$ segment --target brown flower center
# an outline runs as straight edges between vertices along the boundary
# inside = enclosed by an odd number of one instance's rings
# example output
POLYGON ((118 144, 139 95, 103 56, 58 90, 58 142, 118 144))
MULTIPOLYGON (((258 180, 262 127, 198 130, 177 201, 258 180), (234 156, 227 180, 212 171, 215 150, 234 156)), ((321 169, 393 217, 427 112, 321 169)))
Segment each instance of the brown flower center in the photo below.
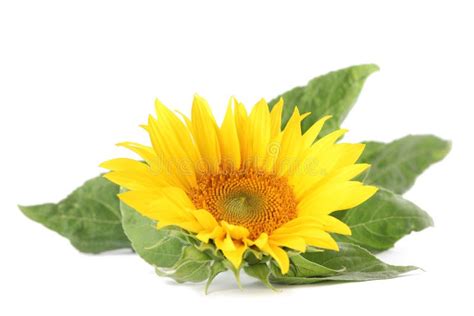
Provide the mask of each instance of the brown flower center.
POLYGON ((224 220, 231 224, 244 226, 250 231, 250 238, 254 239, 264 232, 269 233, 291 220, 297 217, 296 202, 293 192, 286 179, 261 171, 250 169, 242 169, 237 171, 224 171, 218 174, 208 174, 200 176, 198 180, 198 186, 192 190, 188 194, 196 207, 208 210, 218 221, 224 220))

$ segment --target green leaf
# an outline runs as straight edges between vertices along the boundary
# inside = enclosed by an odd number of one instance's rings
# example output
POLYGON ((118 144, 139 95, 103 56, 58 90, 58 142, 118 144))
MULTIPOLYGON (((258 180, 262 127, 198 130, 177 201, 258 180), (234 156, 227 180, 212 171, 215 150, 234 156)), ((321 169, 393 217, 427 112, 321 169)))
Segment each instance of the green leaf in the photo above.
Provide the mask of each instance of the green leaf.
POLYGON ((182 256, 184 247, 191 244, 184 232, 176 228, 168 227, 161 229, 157 229, 155 221, 143 216, 121 201, 120 206, 122 214, 122 223, 125 233, 131 241, 133 249, 147 262, 157 267, 170 268, 174 266, 182 256))
MULTIPOLYGON (((303 276, 304 277, 317 275, 318 276, 327 276, 336 274, 342 271, 332 269, 307 259, 303 254, 296 254, 298 255, 291 256, 290 259, 294 267, 293 275, 303 276)), ((306 255, 308 256, 308 252, 306 255)))
POLYGON ((275 290, 275 289, 270 282, 269 278, 271 274, 271 270, 270 269, 266 263, 258 263, 256 264, 255 264, 244 266, 244 270, 248 275, 257 279, 261 281, 264 285, 273 290, 275 290))
POLYGON ((88 181, 82 186, 77 189, 65 199, 56 204, 51 203, 47 204, 30 206, 19 206, 20 210, 29 218, 39 223, 69 239, 73 246, 82 252, 95 253, 111 250, 130 247, 130 243, 123 231, 121 223, 121 218, 118 199, 116 196, 119 191, 118 186, 101 177, 97 177, 88 181))
POLYGON ((287 284, 308 284, 326 281, 366 281, 370 280, 394 278, 401 274, 418 269, 417 267, 411 266, 396 266, 387 264, 378 259, 368 251, 356 245, 348 243, 339 243, 340 249, 338 252, 334 251, 314 252, 301 254, 304 258, 316 264, 339 272, 332 275, 325 275, 321 276, 318 269, 312 274, 307 272, 303 275, 296 273, 292 275, 282 275, 277 265, 272 261, 271 267, 272 274, 269 280, 274 283, 287 284))
POLYGON ((402 197, 384 189, 380 189, 374 196, 364 203, 350 210, 341 212, 342 216, 339 218, 350 227, 352 232, 352 236, 344 236, 340 235, 334 236, 338 241, 344 241, 356 244, 372 251, 382 251, 390 248, 400 239, 404 236, 414 231, 420 231, 433 225, 431 217, 424 211, 411 202, 402 198, 402 197))
POLYGON ((386 188, 399 194, 406 192, 414 183, 417 176, 419 175, 431 165, 443 159, 449 153, 451 146, 450 142, 431 135, 410 135, 387 144, 376 142, 368 142, 364 151, 359 161, 372 164, 364 183, 372 184, 386 188))
POLYGON ((312 79, 306 86, 293 88, 285 93, 269 102, 271 109, 282 96, 286 105, 282 115, 282 128, 285 127, 296 105, 301 113, 311 112, 311 115, 302 122, 302 131, 305 131, 319 119, 326 115, 333 115, 332 119, 326 123, 320 135, 323 136, 329 132, 338 128, 341 124, 356 101, 368 76, 379 69, 376 65, 370 64, 354 66, 336 71, 312 79))
POLYGON ((133 209, 124 203, 120 203, 120 208, 122 213, 123 227, 125 232, 132 244, 133 249, 147 262, 155 267, 155 270, 158 275, 172 278, 179 283, 186 282, 201 282, 207 279, 208 281, 205 288, 206 292, 209 286, 213 280, 218 274, 227 270, 223 257, 211 244, 203 244, 192 236, 179 228, 170 226, 165 228, 157 229, 156 221, 143 216, 133 209))

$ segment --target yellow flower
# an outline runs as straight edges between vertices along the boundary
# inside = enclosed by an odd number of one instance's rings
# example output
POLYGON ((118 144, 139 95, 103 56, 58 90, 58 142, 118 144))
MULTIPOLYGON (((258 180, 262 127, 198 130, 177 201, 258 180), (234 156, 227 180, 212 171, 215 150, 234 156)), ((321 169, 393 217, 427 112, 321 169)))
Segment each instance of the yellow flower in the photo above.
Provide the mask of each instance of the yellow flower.
POLYGON ((364 144, 335 143, 347 130, 337 130, 315 141, 318 134, 329 116, 322 118, 303 134, 300 127, 302 121, 307 115, 301 114, 295 109, 285 128, 281 131, 282 99, 277 103, 271 111, 264 100, 259 101, 248 115, 243 105, 234 99, 230 101, 222 125, 218 126, 206 101, 201 97, 195 95, 190 119, 182 114, 182 120, 159 101, 155 103, 157 118, 150 116, 147 125, 143 126, 150 136, 151 147, 129 142, 119 144, 137 153, 145 162, 120 157, 103 163, 101 166, 111 170, 105 177, 129 190, 119 195, 121 200, 141 214, 157 221, 157 228, 173 225, 194 233, 199 240, 205 243, 213 243, 236 268, 240 267, 245 251, 250 247, 269 255, 278 263, 282 273, 287 273, 289 269, 289 259, 284 247, 304 253, 308 245, 324 249, 338 250, 338 246, 329 233, 351 234, 350 227, 330 215, 333 211, 350 209, 364 202, 376 192, 376 188, 351 180, 370 166, 356 163, 364 148, 364 144))

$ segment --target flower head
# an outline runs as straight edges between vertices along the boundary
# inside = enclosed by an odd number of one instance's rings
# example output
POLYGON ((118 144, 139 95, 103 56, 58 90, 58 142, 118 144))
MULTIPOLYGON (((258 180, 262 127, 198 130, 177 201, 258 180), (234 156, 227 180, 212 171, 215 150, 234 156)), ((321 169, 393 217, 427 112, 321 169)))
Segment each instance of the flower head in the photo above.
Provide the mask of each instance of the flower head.
POLYGON ((115 159, 102 163, 103 167, 112 170, 105 177, 129 190, 118 195, 122 201, 143 215, 156 220, 158 229, 170 225, 179 227, 194 234, 203 243, 213 243, 236 268, 241 265, 245 251, 250 247, 274 258, 283 273, 289 270, 289 258, 284 248, 304 252, 308 246, 338 251, 338 246, 329 233, 335 233, 348 235, 352 232, 348 226, 330 214, 335 211, 349 209, 364 202, 374 194, 377 189, 352 179, 368 168, 368 164, 356 164, 364 148, 364 144, 335 143, 347 130, 337 130, 317 140, 318 135, 329 116, 323 117, 302 134, 300 125, 307 115, 299 113, 296 107, 285 128, 281 130, 282 99, 270 110, 265 100, 259 101, 248 115, 244 106, 233 98, 230 103, 221 126, 217 124, 206 101, 195 95, 192 108, 191 118, 176 115, 157 100, 155 105, 157 118, 150 116, 148 122, 144 127, 150 136, 151 146, 128 142, 119 144, 137 153, 145 162, 124 158, 115 159))

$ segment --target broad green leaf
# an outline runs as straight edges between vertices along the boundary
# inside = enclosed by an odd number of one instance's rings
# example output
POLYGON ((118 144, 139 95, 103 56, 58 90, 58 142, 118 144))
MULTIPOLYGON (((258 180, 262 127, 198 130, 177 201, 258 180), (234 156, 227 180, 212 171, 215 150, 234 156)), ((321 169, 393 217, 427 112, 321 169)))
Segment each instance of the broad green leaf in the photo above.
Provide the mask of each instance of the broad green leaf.
POLYGON ((287 284, 308 284, 326 281, 363 281, 393 278, 401 274, 418 269, 413 266, 396 266, 387 264, 378 259, 368 251, 356 245, 348 243, 339 243, 340 249, 338 252, 334 251, 315 252, 301 254, 304 258, 316 264, 333 270, 340 271, 332 275, 325 275, 321 276, 317 270, 313 275, 307 273, 300 275, 297 273, 293 275, 282 275, 279 270, 276 264, 272 261, 271 268, 272 274, 269 280, 274 283, 287 284))
POLYGON ((296 105, 301 113, 312 112, 302 123, 302 131, 305 131, 319 119, 326 115, 333 115, 332 119, 327 121, 320 135, 323 136, 329 132, 338 128, 341 124, 356 101, 368 76, 379 69, 377 65, 370 64, 355 66, 335 71, 312 79, 306 86, 294 88, 284 93, 273 100, 269 103, 271 109, 282 96, 285 104, 282 116, 282 128, 285 126, 293 112, 296 105))
POLYGON ((451 143, 432 135, 410 135, 387 144, 376 142, 368 142, 364 151, 359 161, 372 164, 369 172, 365 179, 364 183, 380 186, 399 194, 403 194, 414 184, 416 177, 431 165, 443 159, 449 152, 451 147, 451 143))
POLYGON ((344 236, 340 235, 334 236, 337 240, 353 243, 373 251, 382 251, 390 248, 400 239, 404 236, 414 231, 420 231, 434 224, 429 215, 414 204, 398 195, 384 189, 380 189, 374 196, 364 203, 350 210, 339 212, 340 219, 350 227, 352 232, 352 236, 344 236))
POLYGON ((170 268, 174 266, 182 256, 184 247, 191 244, 187 239, 186 235, 180 230, 171 227, 169 228, 157 229, 155 221, 143 216, 121 201, 120 206, 122 214, 122 223, 125 233, 131 241, 133 249, 147 262, 157 267, 170 268))
POLYGON ((270 269, 266 263, 258 263, 256 264, 255 264, 244 266, 244 271, 250 276, 256 278, 261 281, 264 285, 273 290, 275 290, 275 289, 270 282, 269 278, 271 274, 271 270, 270 269))
POLYGON ((56 204, 51 203, 47 204, 30 206, 19 206, 20 210, 29 218, 39 223, 69 239, 73 246, 80 251, 90 253, 99 253, 105 251, 130 247, 130 243, 123 231, 121 223, 121 217, 118 198, 116 196, 119 191, 118 186, 101 177, 97 177, 88 181, 82 186, 77 189, 65 199, 56 204))

